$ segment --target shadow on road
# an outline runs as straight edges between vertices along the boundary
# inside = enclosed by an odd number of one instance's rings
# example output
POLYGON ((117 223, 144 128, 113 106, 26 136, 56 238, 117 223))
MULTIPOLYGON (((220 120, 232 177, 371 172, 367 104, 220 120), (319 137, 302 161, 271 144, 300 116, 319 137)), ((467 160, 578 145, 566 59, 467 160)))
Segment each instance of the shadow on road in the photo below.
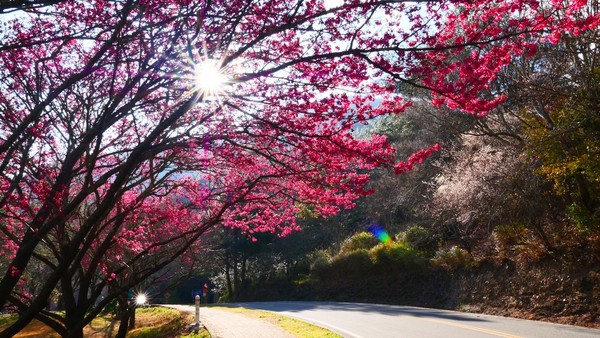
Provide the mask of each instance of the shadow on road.
POLYGON ((482 318, 474 317, 473 314, 465 315, 458 313, 448 311, 424 308, 420 308, 401 306, 373 304, 359 303, 308 302, 283 302, 271 302, 265 303, 257 302, 241 303, 223 304, 227 306, 237 306, 262 310, 296 312, 314 310, 344 312, 342 311, 354 312, 377 313, 392 316, 409 316, 423 318, 432 318, 477 322, 486 322, 487 320, 482 318))

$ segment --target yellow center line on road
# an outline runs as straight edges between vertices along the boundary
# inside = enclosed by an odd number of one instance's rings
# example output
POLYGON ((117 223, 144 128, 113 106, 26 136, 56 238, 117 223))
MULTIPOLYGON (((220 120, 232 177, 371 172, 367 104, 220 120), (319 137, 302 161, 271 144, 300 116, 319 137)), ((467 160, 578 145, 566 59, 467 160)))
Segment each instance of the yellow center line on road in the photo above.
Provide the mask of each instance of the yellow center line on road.
POLYGON ((417 318, 426 321, 452 326, 469 330, 485 333, 496 336, 507 338, 523 338, 523 337, 511 334, 493 330, 485 329, 469 325, 457 323, 451 321, 434 319, 424 318, 417 318))

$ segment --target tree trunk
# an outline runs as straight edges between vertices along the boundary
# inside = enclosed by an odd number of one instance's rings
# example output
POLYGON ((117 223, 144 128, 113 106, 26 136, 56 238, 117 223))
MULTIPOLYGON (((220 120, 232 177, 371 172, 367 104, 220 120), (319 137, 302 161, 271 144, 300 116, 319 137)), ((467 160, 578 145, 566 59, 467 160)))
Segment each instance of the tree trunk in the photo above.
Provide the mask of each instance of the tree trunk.
POLYGON ((10 266, 11 268, 6 270, 4 277, 0 281, 0 309, 3 309, 7 302, 11 294, 21 277, 22 272, 24 271, 30 260, 31 256, 39 241, 34 235, 33 231, 28 230, 22 240, 23 245, 20 246, 10 266))
POLYGON ((83 329, 81 328, 78 329, 68 330, 68 333, 66 337, 71 338, 82 338, 84 337, 83 333, 83 329))
POLYGON ((591 213, 595 212, 594 211, 592 200, 588 187, 587 181, 583 174, 578 171, 574 176, 578 191, 581 204, 591 213))
POLYGON ((534 225, 535 232, 536 232, 538 236, 542 241, 542 242, 547 250, 551 252, 555 250, 554 246, 552 244, 546 234, 541 224, 540 224, 536 222, 534 225))
POLYGON ((234 286, 234 299, 237 299, 239 295, 240 284, 239 279, 239 273, 238 258, 237 254, 234 253, 233 266, 233 280, 234 286))
POLYGON ((238 293, 238 295, 243 294, 244 294, 246 286, 246 280, 247 262, 248 258, 244 255, 242 258, 241 266, 240 283, 238 293))
POLYGON ((241 271, 241 276, 240 276, 242 283, 246 279, 247 263, 248 260, 246 256, 243 256, 242 260, 241 271))
POLYGON ((226 273, 225 271, 226 280, 228 295, 229 300, 232 300, 234 296, 233 292, 233 288, 230 273, 230 265, 229 254, 226 254, 225 259, 225 263, 226 273))
POLYGON ((121 315, 118 331, 115 337, 116 338, 125 338, 128 331, 129 318, 129 314, 128 310, 125 310, 121 315))
POLYGON ((115 337, 118 338, 124 338, 128 332, 129 316, 129 310, 127 292, 123 292, 118 298, 118 305, 119 327, 117 333, 115 337))
POLYGON ((131 306, 133 307, 129 308, 129 320, 128 331, 135 329, 136 322, 136 308, 135 306, 131 306))

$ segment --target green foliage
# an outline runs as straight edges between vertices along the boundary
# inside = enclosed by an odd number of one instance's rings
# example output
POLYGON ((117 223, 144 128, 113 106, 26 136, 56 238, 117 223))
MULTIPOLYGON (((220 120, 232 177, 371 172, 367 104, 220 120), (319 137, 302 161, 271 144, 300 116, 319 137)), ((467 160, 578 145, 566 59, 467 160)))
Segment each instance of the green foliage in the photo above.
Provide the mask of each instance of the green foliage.
POLYGON ((330 266, 332 258, 327 252, 323 250, 319 250, 311 253, 308 258, 310 262, 310 271, 312 275, 318 276, 322 276, 325 270, 330 266))
POLYGON ((459 268, 469 269, 473 267, 473 260, 470 254, 465 250, 456 246, 454 246, 448 249, 441 249, 437 251, 434 257, 431 261, 434 265, 442 267, 450 271, 453 271, 459 268))
POLYGON ((197 332, 192 332, 186 335, 183 335, 178 338, 211 338, 211 337, 210 333, 206 330, 202 330, 197 332))
POLYGON ((567 200, 575 202, 568 207, 566 212, 580 231, 590 230, 598 226, 598 220, 590 216, 598 209, 600 194, 600 115, 598 114, 600 98, 600 68, 596 68, 592 74, 585 74, 592 80, 585 83, 586 87, 574 88, 568 93, 568 98, 557 99, 552 104, 552 108, 548 108, 548 117, 544 119, 529 116, 524 119, 531 127, 526 129, 524 133, 526 142, 532 156, 540 160, 539 175, 553 182, 555 192, 560 195, 567 196, 567 200))
POLYGON ((422 268, 426 266, 427 260, 421 252, 407 245, 406 243, 399 241, 374 245, 374 237, 368 233, 363 232, 354 235, 345 240, 339 253, 332 257, 325 251, 321 251, 313 252, 309 258, 311 262, 311 275, 318 279, 343 279, 348 278, 357 280, 374 274, 387 274, 393 271, 422 268))
POLYGON ((373 128, 372 133, 387 136, 389 142, 393 143, 403 139, 413 138, 418 134, 421 128, 412 120, 405 116, 402 115, 398 116, 385 116, 376 121, 373 128))
POLYGON ((296 213, 296 217, 301 220, 306 220, 317 219, 319 216, 317 212, 315 211, 315 207, 311 205, 307 204, 298 204, 296 205, 299 209, 300 210, 296 213))
POLYGON ((573 203, 567 207, 567 214, 569 218, 575 225, 578 230, 583 234, 589 234, 591 229, 596 228, 599 223, 598 219, 586 208, 582 208, 579 204, 573 203))
POLYGON ((345 254, 338 255, 333 258, 329 267, 328 268, 328 275, 339 278, 352 277, 361 277, 367 275, 373 265, 370 256, 369 251, 365 249, 358 249, 345 254))
POLYGON ((371 249, 369 253, 372 261, 377 265, 389 268, 412 268, 423 267, 427 260, 416 250, 410 247, 403 242, 397 241, 390 243, 382 243, 371 249))
POLYGON ((429 256, 433 254, 436 250, 438 244, 436 240, 429 230, 421 226, 415 225, 409 228, 405 231, 400 234, 403 242, 409 246, 429 256))
POLYGON ((0 327, 1 327, 5 325, 10 324, 16 321, 17 320, 17 316, 15 315, 0 315, 0 327))
POLYGON ((597 187, 600 182, 600 147, 600 140, 598 136, 600 132, 600 121, 596 121, 576 107, 566 107, 557 111, 553 115, 555 125, 551 128, 540 126, 530 129, 528 135, 533 147, 534 154, 544 160, 539 172, 553 181, 558 192, 563 193, 568 193, 571 185, 577 184, 573 181, 577 175, 585 176, 586 180, 597 187))
POLYGON ((368 250, 376 246, 378 243, 377 239, 371 234, 367 232, 360 232, 346 239, 342 244, 340 251, 340 255, 345 255, 357 250, 368 250))

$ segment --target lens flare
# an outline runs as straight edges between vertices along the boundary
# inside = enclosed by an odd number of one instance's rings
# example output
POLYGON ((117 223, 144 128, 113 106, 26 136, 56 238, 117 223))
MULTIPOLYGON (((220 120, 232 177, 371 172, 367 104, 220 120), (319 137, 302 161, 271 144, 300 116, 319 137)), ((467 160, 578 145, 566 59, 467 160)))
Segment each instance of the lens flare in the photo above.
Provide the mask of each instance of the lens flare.
POLYGON ((141 306, 147 304, 148 300, 148 299, 145 293, 140 293, 136 295, 135 300, 136 305, 141 306))
POLYGON ((367 229, 374 237, 382 243, 390 243, 392 240, 390 236, 381 226, 374 224, 375 225, 370 225, 367 229))
POLYGON ((220 66, 220 62, 217 60, 207 58, 196 64, 194 68, 194 77, 196 88, 201 91, 204 95, 205 100, 213 99, 219 97, 222 93, 229 80, 223 70, 220 66))

